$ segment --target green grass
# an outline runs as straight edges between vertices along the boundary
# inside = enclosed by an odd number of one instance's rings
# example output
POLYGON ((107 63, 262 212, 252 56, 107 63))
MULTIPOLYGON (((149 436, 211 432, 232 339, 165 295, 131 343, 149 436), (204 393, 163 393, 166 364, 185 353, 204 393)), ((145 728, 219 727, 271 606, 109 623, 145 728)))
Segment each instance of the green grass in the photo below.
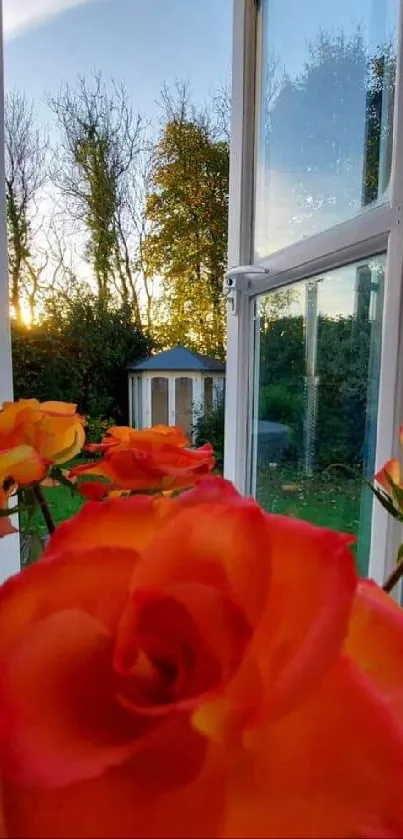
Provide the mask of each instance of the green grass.
MULTIPOLYGON (((301 518, 320 526, 326 527, 343 532, 358 533, 361 497, 363 485, 361 477, 346 476, 341 470, 324 471, 308 479, 294 469, 279 467, 259 469, 257 484, 257 501, 269 512, 301 518)), ((76 514, 85 501, 79 494, 71 492, 68 487, 59 486, 54 488, 44 488, 43 492, 53 520, 57 525, 76 514)), ((43 537, 47 535, 47 529, 40 510, 38 508, 29 522, 29 531, 43 537)), ((366 567, 366 556, 358 560, 364 574, 366 567)), ((22 528, 27 525, 26 514, 21 517, 22 528)))
MULTIPOLYGON (((53 520, 56 526, 74 515, 82 507, 84 500, 78 492, 73 492, 66 486, 60 485, 57 487, 43 487, 42 491, 49 508, 53 520)), ((27 529, 30 532, 43 537, 49 534, 42 514, 39 508, 37 508, 28 523, 26 512, 20 516, 20 525, 23 530, 27 529)), ((63 469, 67 470, 78 463, 82 463, 86 460, 82 457, 76 459, 70 463, 63 465, 63 469)), ((91 480, 90 475, 87 480, 91 480)))
POLYGON ((358 528, 362 487, 362 479, 347 477, 338 471, 331 474, 323 472, 308 478, 294 471, 277 467, 260 471, 258 476, 257 499, 267 511, 301 518, 318 525, 345 532, 357 533, 358 528))
MULTIPOLYGON (((60 486, 53 488, 43 488, 43 492, 53 520, 56 525, 69 518, 75 514, 81 507, 85 500, 78 494, 72 494, 68 488, 60 486)), ((38 508, 30 520, 29 530, 34 532, 41 536, 47 535, 47 529, 41 512, 38 508)))
POLYGON ((306 520, 314 524, 340 532, 350 533, 358 537, 352 548, 360 575, 366 576, 368 571, 370 536, 369 524, 371 519, 372 497, 369 489, 365 489, 361 475, 351 475, 351 470, 331 469, 318 473, 311 478, 307 478, 294 470, 278 467, 259 470, 257 484, 257 499, 266 511, 306 520))

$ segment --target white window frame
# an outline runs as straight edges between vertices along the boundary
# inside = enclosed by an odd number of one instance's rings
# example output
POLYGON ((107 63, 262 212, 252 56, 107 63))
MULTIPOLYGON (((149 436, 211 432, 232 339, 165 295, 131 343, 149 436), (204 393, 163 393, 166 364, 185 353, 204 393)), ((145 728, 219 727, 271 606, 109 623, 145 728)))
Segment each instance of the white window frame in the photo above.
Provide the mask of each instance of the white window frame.
MULTIPOLYGON (((3 401, 12 399, 12 371, 9 308, 8 268, 6 230, 5 205, 4 141, 4 85, 3 52, 2 0, 0 0, 0 406, 3 401)), ((0 583, 20 569, 20 549, 18 533, 0 539, 0 583)))
MULTIPOLYGON (((249 485, 248 451, 253 398, 253 308, 255 295, 368 258, 382 252, 386 255, 384 308, 376 455, 376 469, 392 456, 400 456, 398 430, 403 418, 403 347, 402 324, 403 226, 403 0, 400 0, 399 33, 392 161, 389 202, 365 211, 358 216, 289 246, 257 264, 257 272, 245 271, 235 272, 234 292, 230 290, 228 312, 228 344, 224 473, 244 494, 249 485)), ((230 269, 239 266, 249 266, 253 258, 253 223, 256 78, 259 70, 257 61, 258 3, 254 0, 234 0, 233 37, 233 67, 228 265, 230 269)), ((393 566, 397 548, 402 539, 401 528, 375 502, 372 515, 369 575, 380 584, 393 566)))

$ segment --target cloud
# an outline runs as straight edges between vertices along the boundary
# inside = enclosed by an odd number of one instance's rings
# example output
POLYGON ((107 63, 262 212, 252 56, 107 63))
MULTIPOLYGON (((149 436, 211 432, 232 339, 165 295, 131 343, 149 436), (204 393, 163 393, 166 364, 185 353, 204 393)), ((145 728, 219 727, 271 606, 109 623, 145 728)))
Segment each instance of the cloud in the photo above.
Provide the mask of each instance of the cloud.
POLYGON ((52 18, 57 16, 70 9, 94 1, 92 0, 3 0, 3 19, 4 35, 6 40, 16 37, 26 30, 39 25, 52 18))

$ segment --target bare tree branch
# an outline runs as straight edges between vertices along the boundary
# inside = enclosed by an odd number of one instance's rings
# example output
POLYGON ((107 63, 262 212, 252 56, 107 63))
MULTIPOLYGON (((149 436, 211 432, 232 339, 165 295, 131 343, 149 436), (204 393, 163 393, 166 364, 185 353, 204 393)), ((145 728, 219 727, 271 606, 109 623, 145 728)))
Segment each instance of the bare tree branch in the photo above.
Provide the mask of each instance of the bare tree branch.
MULTIPOLYGON (((35 126, 33 108, 24 95, 14 91, 6 96, 4 124, 5 128, 5 183, 8 232, 11 302, 15 318, 20 321, 22 316, 21 310, 23 291, 32 279, 34 268, 33 243, 39 228, 34 229, 33 220, 36 214, 37 202, 47 178, 46 158, 47 154, 47 142, 43 135, 35 126)), ((29 286, 29 294, 33 310, 35 306, 36 286, 29 286)))

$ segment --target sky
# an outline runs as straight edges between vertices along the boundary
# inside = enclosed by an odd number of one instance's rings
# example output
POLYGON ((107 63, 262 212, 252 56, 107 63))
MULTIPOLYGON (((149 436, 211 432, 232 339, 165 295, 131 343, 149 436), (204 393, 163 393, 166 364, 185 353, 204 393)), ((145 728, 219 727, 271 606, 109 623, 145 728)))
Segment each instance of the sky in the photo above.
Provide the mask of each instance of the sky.
MULTIPOLYGON (((100 69, 105 80, 125 84, 134 112, 140 114, 150 126, 154 135, 158 125, 158 101, 163 84, 174 87, 176 81, 188 81, 192 94, 192 101, 200 106, 226 84, 230 84, 232 40, 232 0, 3 0, 5 87, 6 93, 15 89, 24 93, 29 101, 33 101, 36 121, 56 145, 57 131, 54 119, 46 102, 48 96, 56 95, 63 81, 74 84, 78 74, 89 76, 100 69)), ((68 241, 75 267, 83 278, 91 279, 91 267, 81 258, 85 248, 81 235, 76 232, 68 241)), ((47 215, 52 212, 55 196, 49 184, 40 201, 41 214, 47 215)))
MULTIPOLYGON (((195 102, 200 104, 221 86, 230 80, 232 39, 232 0, 3 0, 5 44, 5 90, 17 88, 34 100, 38 120, 46 125, 50 117, 45 101, 46 94, 55 94, 62 81, 73 82, 78 74, 89 74, 101 68, 104 77, 123 81, 129 92, 134 110, 153 122, 157 121, 159 93, 163 84, 173 85, 176 80, 189 80, 195 102)), ((264 11, 263 42, 274 44, 275 52, 290 75, 294 76, 300 72, 306 59, 308 42, 314 40, 320 28, 334 33, 342 29, 351 34, 361 25, 368 46, 388 36, 396 18, 397 0, 305 0, 262 0, 264 11)))
POLYGON ((73 82, 78 73, 89 74, 100 68, 106 78, 112 77, 125 83, 129 91, 134 109, 152 121, 156 116, 159 92, 164 82, 172 86, 176 80, 189 80, 196 102, 202 104, 209 95, 230 79, 232 30, 232 0, 3 0, 5 45, 5 90, 18 88, 34 101, 40 121, 49 119, 44 103, 45 93, 56 93, 62 80, 73 82))

